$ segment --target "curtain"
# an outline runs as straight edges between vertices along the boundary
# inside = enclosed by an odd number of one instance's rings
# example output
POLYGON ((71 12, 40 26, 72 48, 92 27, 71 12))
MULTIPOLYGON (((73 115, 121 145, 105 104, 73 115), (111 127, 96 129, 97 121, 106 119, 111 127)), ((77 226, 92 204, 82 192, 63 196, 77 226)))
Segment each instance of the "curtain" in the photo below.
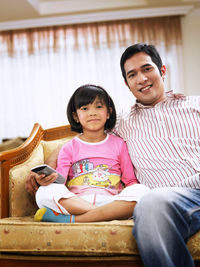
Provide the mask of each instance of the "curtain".
POLYGON ((0 96, 0 139, 5 138, 11 138, 19 136, 24 137, 28 136, 35 122, 39 122, 43 128, 50 128, 68 123, 66 116, 66 108, 68 100, 76 88, 84 84, 94 84, 103 86, 108 92, 114 100, 117 111, 128 108, 134 103, 134 98, 125 85, 123 81, 119 64, 121 55, 128 46, 138 42, 145 42, 150 44, 154 44, 160 53, 164 63, 167 67, 167 78, 165 82, 166 90, 172 89, 177 92, 183 91, 182 79, 181 75, 182 61, 181 63, 182 43, 180 20, 179 16, 125 20, 121 21, 94 23, 78 25, 55 26, 43 28, 0 32, 0 96))

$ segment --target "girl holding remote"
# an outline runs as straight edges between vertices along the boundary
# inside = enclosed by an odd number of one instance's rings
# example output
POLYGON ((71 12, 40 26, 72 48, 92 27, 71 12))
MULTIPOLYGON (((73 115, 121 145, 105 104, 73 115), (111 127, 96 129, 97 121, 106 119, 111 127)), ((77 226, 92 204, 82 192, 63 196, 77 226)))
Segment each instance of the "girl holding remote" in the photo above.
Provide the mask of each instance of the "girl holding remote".
POLYGON ((70 98, 67 109, 67 115, 72 130, 79 133, 75 138, 63 145, 59 153, 57 164, 57 171, 66 178, 66 184, 58 184, 52 183, 46 186, 40 186, 36 194, 36 202, 40 209, 35 213, 35 221, 41 221, 64 222, 68 223, 73 222, 89 222, 110 220, 117 219, 126 219, 131 217, 136 203, 144 193, 150 190, 145 186, 138 183, 134 173, 134 169, 129 156, 126 144, 121 138, 108 133, 115 126, 116 118, 116 113, 114 104, 111 98, 108 94, 102 87, 93 85, 85 85, 78 88, 70 98))

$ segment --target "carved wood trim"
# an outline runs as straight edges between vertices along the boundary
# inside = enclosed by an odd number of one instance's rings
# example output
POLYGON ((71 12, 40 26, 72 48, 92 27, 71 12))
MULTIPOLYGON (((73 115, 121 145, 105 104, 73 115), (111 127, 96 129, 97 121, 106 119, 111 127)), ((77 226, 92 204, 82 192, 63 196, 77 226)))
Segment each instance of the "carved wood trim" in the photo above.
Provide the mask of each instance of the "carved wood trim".
POLYGON ((20 146, 14 149, 0 153, 1 174, 0 175, 1 179, 0 180, 1 185, 0 186, 0 218, 9 217, 9 172, 11 168, 27 160, 35 149, 40 144, 41 140, 50 141, 63 138, 70 136, 75 136, 77 133, 71 131, 70 126, 68 125, 52 128, 44 130, 37 122, 33 128, 30 135, 24 143, 20 146))

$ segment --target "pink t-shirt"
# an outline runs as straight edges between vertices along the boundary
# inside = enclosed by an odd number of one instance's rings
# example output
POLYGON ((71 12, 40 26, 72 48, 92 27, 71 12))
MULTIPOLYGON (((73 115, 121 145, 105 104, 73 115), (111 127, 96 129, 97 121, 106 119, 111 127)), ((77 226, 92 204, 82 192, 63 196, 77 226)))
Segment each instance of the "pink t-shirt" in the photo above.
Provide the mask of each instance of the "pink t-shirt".
POLYGON ((97 143, 89 143, 83 141, 77 137, 66 143, 61 149, 58 157, 57 168, 56 170, 64 176, 65 176, 67 180, 66 184, 70 191, 76 194, 90 194, 91 190, 96 191, 100 194, 108 193, 114 195, 118 194, 123 188, 123 184, 126 186, 136 183, 138 183, 134 173, 134 169, 128 153, 127 145, 120 137, 108 134, 106 138, 102 141, 97 143))

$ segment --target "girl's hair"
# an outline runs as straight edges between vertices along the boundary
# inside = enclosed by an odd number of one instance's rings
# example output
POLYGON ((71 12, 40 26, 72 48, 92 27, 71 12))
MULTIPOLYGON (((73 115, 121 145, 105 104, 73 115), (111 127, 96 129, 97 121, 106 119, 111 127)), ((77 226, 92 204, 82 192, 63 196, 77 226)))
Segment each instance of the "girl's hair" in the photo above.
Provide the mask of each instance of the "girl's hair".
POLYGON ((82 132, 82 128, 81 124, 75 121, 73 115, 80 107, 93 103, 97 96, 102 102, 102 103, 106 105, 108 112, 110 115, 105 124, 105 125, 104 129, 108 131, 113 130, 111 129, 115 126, 116 120, 116 112, 115 107, 113 101, 109 95, 102 87, 94 85, 89 84, 81 86, 77 89, 76 90, 71 97, 68 103, 67 110, 67 117, 69 122, 71 126, 71 130, 80 133, 82 132))

